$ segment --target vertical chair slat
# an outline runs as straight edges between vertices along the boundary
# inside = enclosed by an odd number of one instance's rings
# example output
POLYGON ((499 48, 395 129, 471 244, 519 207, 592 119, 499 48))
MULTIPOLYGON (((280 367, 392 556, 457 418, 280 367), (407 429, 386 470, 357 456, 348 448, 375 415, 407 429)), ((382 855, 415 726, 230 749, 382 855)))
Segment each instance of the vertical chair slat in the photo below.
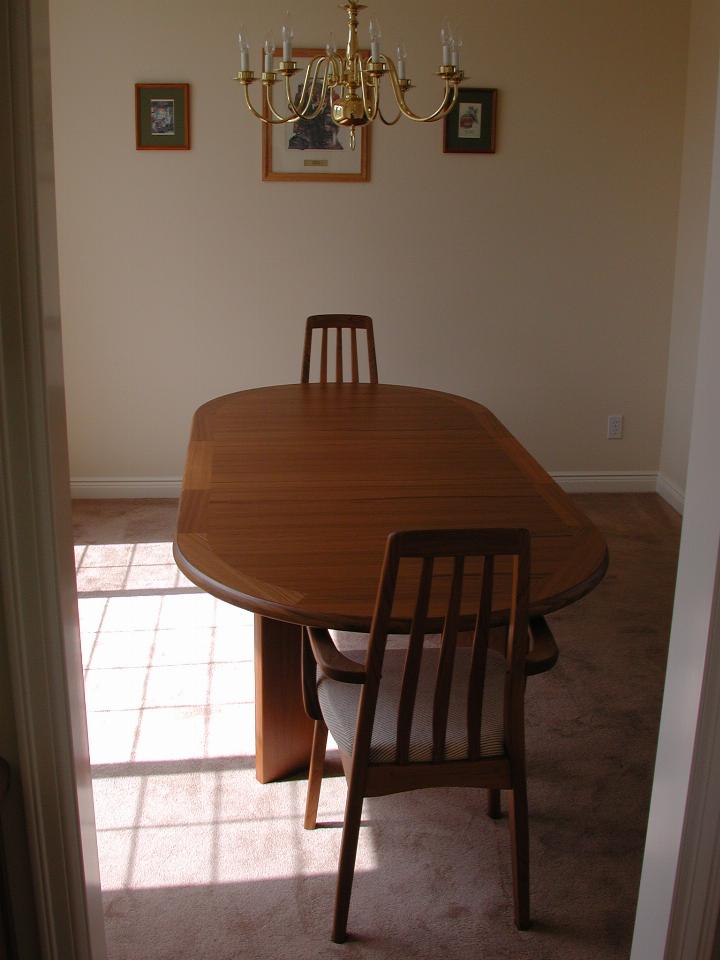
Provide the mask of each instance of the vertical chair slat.
POLYGON ((327 383, 327 364, 328 342, 328 333, 327 328, 323 328, 322 331, 321 354, 320 383, 327 383))
POLYGON ((518 755, 524 755, 524 713, 523 708, 525 685, 525 662, 528 644, 529 623, 528 612, 530 581, 530 536, 525 532, 524 542, 518 552, 513 558, 513 583, 507 647, 507 677, 505 699, 505 730, 509 748, 518 755))
POLYGON ((338 327, 336 330, 336 383, 343 383, 343 355, 342 332, 342 328, 338 327))
POLYGON ((348 314, 318 314, 307 317, 301 374, 301 383, 310 383, 310 373, 313 330, 322 330, 323 355, 321 360, 320 383, 328 383, 328 330, 336 330, 336 382, 341 383, 345 380, 342 359, 342 330, 349 329, 351 337, 351 373, 347 376, 355 383, 360 383, 359 360, 358 331, 364 331, 366 336, 369 378, 370 383, 378 384, 377 360, 376 356, 372 320, 369 316, 348 314))
POLYGON ((366 326, 369 376, 370 382, 378 384, 378 373, 374 337, 372 325, 372 321, 368 317, 368 325, 366 326))
POLYGON ((352 383, 359 383, 358 353, 357 342, 357 332, 355 327, 351 327, 351 345, 352 367, 352 383))
POLYGON ((307 319, 306 326, 301 371, 301 383, 308 383, 310 379, 310 365, 312 345, 313 326, 311 318, 307 319))
POLYGON ((408 763, 411 729, 425 634, 425 630, 433 576, 433 557, 424 557, 416 604, 414 612, 404 670, 401 694, 399 701, 396 746, 396 763, 408 763))
POLYGON ((462 589, 464 562, 464 556, 455 556, 454 561, 452 582, 444 624, 433 708, 433 761, 439 761, 444 758, 449 703, 453 672, 462 589))
POLYGON ((481 732, 483 701, 492 604, 492 595, 494 575, 494 556, 486 556, 483 561, 483 570, 480 603, 473 640, 472 655, 468 688, 467 715, 468 741, 468 759, 478 759, 481 755, 481 732))

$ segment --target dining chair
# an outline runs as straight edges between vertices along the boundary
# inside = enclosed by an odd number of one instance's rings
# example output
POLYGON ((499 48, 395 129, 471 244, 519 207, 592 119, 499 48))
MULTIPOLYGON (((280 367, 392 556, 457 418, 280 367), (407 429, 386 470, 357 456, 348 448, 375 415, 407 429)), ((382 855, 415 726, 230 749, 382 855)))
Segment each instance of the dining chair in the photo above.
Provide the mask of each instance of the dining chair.
POLYGON ((303 692, 306 711, 315 722, 305 815, 305 829, 315 829, 329 729, 337 743, 348 785, 337 885, 332 941, 345 941, 363 798, 431 787, 482 787, 488 789, 490 816, 499 815, 499 790, 508 792, 515 922, 520 930, 529 927, 528 820, 526 792, 524 710, 526 674, 534 672, 535 658, 544 670, 552 653, 540 631, 529 657, 528 601, 530 569, 530 535, 522 529, 400 531, 387 539, 366 655, 361 663, 339 651, 327 630, 307 626, 303 632, 303 692), (405 650, 388 647, 388 634, 398 627, 392 616, 396 591, 415 609, 405 650), (495 651, 489 641, 494 628, 504 621, 508 624, 503 652, 495 651), (510 596, 505 614, 492 612, 492 596, 500 587, 510 596), (472 643, 459 646, 458 633, 472 629, 472 643), (440 630, 440 639, 429 646, 428 638, 440 630))
POLYGON ((359 373, 357 330, 364 330, 366 334, 369 377, 370 383, 378 383, 378 376, 372 320, 369 316, 342 314, 324 314, 307 317, 302 366, 301 383, 309 383, 313 332, 318 329, 322 331, 320 365, 320 383, 328 382, 328 330, 335 329, 335 382, 344 383, 343 346, 343 330, 350 330, 351 369, 350 374, 351 382, 356 383, 360 382, 359 373))

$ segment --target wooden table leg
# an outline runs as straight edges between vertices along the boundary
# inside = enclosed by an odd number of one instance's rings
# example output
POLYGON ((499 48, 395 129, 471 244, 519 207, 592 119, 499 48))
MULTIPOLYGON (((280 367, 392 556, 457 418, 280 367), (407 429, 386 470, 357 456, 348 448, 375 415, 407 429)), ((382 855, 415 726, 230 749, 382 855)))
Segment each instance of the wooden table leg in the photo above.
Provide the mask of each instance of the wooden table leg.
POLYGON ((311 752, 313 723, 305 713, 302 700, 301 673, 301 627, 255 614, 255 655, 256 733, 256 777, 261 784, 280 779, 307 767, 311 752))

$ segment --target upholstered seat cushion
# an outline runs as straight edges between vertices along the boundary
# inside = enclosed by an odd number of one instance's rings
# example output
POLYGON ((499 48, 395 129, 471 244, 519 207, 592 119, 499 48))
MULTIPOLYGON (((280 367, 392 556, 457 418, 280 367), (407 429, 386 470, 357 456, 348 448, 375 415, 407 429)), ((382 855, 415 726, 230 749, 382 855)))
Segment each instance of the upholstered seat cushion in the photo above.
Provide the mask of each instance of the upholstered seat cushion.
MULTIPOLYGON (((385 656, 371 744, 370 761, 374 763, 394 762, 398 706, 406 652, 400 649, 387 649, 385 656)), ((319 674, 318 695, 325 723, 340 749, 348 755, 352 752, 361 685, 338 682, 319 674)), ((504 755, 503 723, 503 702, 505 675, 505 658, 492 651, 488 651, 481 731, 481 754, 488 757, 504 755)), ((426 647, 423 655, 412 726, 409 755, 410 761, 430 761, 432 757, 432 713, 439 649, 426 647)), ((467 759, 467 695, 471 650, 462 646, 456 652, 447 729, 445 760, 467 759)), ((362 655, 347 653, 360 660, 362 655)))

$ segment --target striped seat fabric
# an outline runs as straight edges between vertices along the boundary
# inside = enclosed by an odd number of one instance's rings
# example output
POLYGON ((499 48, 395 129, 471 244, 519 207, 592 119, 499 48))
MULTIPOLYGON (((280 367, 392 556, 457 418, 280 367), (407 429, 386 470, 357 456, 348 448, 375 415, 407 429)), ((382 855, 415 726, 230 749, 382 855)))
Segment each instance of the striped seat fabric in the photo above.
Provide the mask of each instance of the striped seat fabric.
MULTIPOLYGON (((385 656, 375 717, 369 758, 371 763, 393 763, 395 758, 398 706, 406 651, 398 649, 387 649, 385 656)), ((326 725, 341 750, 350 756, 352 751, 361 686, 332 680, 318 673, 318 696, 326 725)), ((439 649, 425 647, 423 655, 413 718, 409 752, 409 761, 432 761, 432 714, 439 649)), ((481 730, 481 756, 486 757, 502 756, 504 752, 503 721, 503 697, 505 678, 505 657, 488 650, 481 730)), ((460 647, 456 652, 448 718, 445 760, 467 760, 467 695, 471 653, 470 648, 460 647)), ((354 659, 363 660, 363 654, 346 653, 354 659)))

